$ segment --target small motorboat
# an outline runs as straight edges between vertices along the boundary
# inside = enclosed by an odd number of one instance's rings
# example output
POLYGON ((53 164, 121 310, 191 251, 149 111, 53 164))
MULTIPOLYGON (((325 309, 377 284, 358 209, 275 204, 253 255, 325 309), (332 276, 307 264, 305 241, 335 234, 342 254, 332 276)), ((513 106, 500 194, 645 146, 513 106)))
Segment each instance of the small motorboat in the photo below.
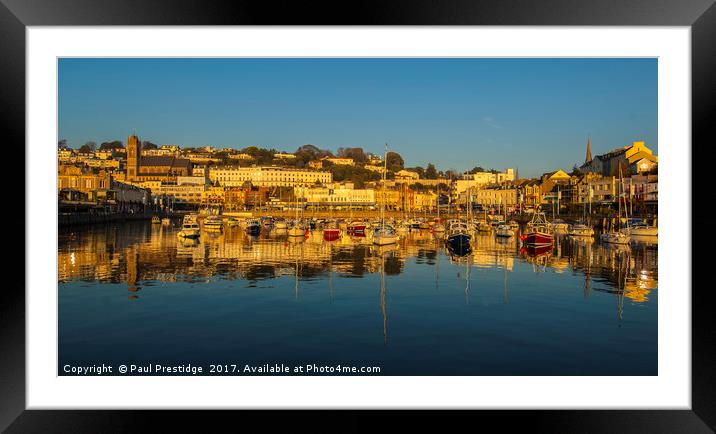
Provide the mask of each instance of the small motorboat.
POLYGON ((288 236, 294 238, 296 238, 301 237, 301 238, 305 237, 306 233, 306 229, 301 226, 300 222, 295 222, 293 226, 288 230, 288 236))
POLYGON ((378 227, 374 230, 373 237, 373 244, 381 246, 386 245, 394 244, 398 242, 399 237, 397 233, 394 228, 386 224, 378 227))
POLYGON ((219 232, 223 230, 223 222, 221 216, 217 215, 208 215, 204 221, 204 230, 212 232, 219 232))
POLYGON ((470 243, 472 238, 469 232, 467 223, 459 221, 455 221, 451 223, 450 222, 445 239, 448 246, 451 250, 459 253, 471 249, 470 243))
POLYGON ((498 237, 505 238, 509 238, 513 236, 514 236, 515 232, 514 231, 510 226, 506 224, 502 224, 497 227, 495 231, 495 235, 498 237))
POLYGON ((576 224, 569 227, 567 232, 568 236, 573 237, 594 237, 594 232, 593 228, 585 224, 576 224))
POLYGON ((658 236, 658 227, 654 226, 650 226, 645 223, 642 219, 632 218, 629 222, 627 228, 623 229, 622 228, 622 232, 637 236, 647 236, 654 237, 658 236))
POLYGON ((564 233, 568 232, 569 226, 567 223, 560 219, 554 219, 550 224, 553 230, 553 232, 564 233))
POLYGON ((198 238, 200 235, 200 228, 197 219, 197 215, 186 215, 183 221, 181 230, 177 234, 178 237, 183 238, 198 238))
POLYGON ((246 225, 245 230, 247 234, 257 236, 260 234, 261 230, 261 223, 257 220, 255 219, 251 219, 247 221, 246 225))
POLYGON ((364 222, 360 221, 354 221, 350 223, 349 223, 347 227, 347 232, 349 235, 364 234, 366 229, 366 225, 364 222))
POLYGON ((151 223, 154 224, 160 224, 161 222, 160 216, 154 215, 151 220, 151 223))
POLYGON ((170 226, 171 224, 171 219, 170 219, 167 217, 161 219, 161 224, 164 226, 170 226))
POLYGON ((227 220, 227 226, 230 227, 235 227, 240 225, 240 221, 237 218, 233 217, 229 217, 227 220))
POLYGON ((329 241, 334 241, 340 238, 341 231, 339 228, 333 227, 327 227, 323 229, 323 236, 324 240, 329 241))

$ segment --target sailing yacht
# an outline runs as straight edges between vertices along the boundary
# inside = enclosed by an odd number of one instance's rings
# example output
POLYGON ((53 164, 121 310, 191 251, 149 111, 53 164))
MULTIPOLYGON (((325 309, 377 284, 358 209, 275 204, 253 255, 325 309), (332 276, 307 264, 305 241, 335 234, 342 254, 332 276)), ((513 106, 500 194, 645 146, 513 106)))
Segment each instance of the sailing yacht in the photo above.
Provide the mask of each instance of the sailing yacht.
MULTIPOLYGON (((623 244, 621 245, 629 244, 631 238, 630 231, 619 228, 617 228, 611 232, 601 233, 600 240, 605 243, 616 244, 623 244)), ((621 227, 621 200, 623 193, 623 182, 622 178, 621 167, 619 169, 619 175, 621 190, 618 196, 618 206, 617 225, 621 227)))
POLYGON ((437 213, 437 217, 433 226, 432 227, 433 232, 436 233, 444 233, 446 229, 444 225, 441 223, 440 216, 440 191, 438 186, 436 201, 437 213))
MULTIPOLYGON (((380 225, 375 230, 373 234, 373 243, 380 246, 394 244, 398 242, 398 235, 394 228, 385 223, 385 200, 381 201, 381 216, 380 225)), ((385 188, 387 167, 387 143, 384 158, 384 167, 382 183, 382 189, 383 199, 385 199, 385 188)))
POLYGON ((298 239, 298 237, 304 238, 306 234, 306 230, 302 226, 301 221, 299 218, 299 210, 298 201, 297 199, 295 207, 296 214, 294 222, 292 226, 288 231, 288 236, 294 239, 298 239))

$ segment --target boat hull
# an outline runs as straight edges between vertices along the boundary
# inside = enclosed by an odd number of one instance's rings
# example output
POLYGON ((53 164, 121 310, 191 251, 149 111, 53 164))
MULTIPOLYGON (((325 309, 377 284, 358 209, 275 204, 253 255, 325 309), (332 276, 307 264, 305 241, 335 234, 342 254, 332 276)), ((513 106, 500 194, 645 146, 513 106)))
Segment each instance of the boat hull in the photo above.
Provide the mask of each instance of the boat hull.
POLYGON ((521 237, 525 245, 532 246, 549 246, 553 245, 554 239, 554 235, 540 232, 530 232, 521 237))
POLYGON ((461 248, 465 246, 470 246, 470 241, 471 237, 466 234, 455 234, 447 236, 447 242, 450 247, 461 248))
POLYGON ((324 240, 329 241, 334 241, 340 238, 340 230, 338 229, 324 229, 323 232, 323 236, 324 240))
POLYGON ((658 236, 658 228, 654 227, 646 227, 642 228, 632 228, 628 231, 631 235, 640 236, 654 236, 654 237, 658 236))
POLYGON ((261 230, 261 227, 257 225, 251 225, 253 226, 249 226, 246 228, 246 232, 250 235, 259 235, 261 230))

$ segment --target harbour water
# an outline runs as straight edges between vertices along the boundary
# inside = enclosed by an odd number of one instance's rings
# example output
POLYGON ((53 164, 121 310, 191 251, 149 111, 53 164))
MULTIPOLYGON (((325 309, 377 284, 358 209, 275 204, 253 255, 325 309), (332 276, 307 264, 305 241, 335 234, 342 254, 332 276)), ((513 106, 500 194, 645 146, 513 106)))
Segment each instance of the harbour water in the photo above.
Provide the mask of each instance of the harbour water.
POLYGON ((547 252, 525 251, 516 236, 504 241, 489 235, 474 236, 471 255, 454 257, 439 239, 426 230, 406 233, 396 245, 377 248, 368 239, 342 234, 337 241, 325 242, 319 230, 298 241, 275 231, 251 237, 239 227, 227 227, 219 234, 202 233, 198 241, 177 238, 178 227, 139 221, 84 227, 60 228, 58 244, 59 346, 58 375, 67 375, 62 366, 113 364, 204 366, 206 374, 210 365, 264 366, 297 365, 379 367, 378 375, 657 375, 658 245, 647 239, 634 241, 628 246, 601 245, 598 239, 580 240, 558 237, 554 248, 547 252))

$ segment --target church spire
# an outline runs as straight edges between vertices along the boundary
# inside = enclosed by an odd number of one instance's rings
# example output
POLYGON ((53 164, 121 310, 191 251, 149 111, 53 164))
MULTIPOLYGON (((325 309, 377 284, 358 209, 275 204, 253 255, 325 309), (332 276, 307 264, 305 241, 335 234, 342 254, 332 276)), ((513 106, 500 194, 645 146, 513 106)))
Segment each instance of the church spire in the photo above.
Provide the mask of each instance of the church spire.
POLYGON ((588 140, 587 147, 585 163, 586 164, 590 163, 592 161, 591 144, 590 136, 588 136, 588 140))

